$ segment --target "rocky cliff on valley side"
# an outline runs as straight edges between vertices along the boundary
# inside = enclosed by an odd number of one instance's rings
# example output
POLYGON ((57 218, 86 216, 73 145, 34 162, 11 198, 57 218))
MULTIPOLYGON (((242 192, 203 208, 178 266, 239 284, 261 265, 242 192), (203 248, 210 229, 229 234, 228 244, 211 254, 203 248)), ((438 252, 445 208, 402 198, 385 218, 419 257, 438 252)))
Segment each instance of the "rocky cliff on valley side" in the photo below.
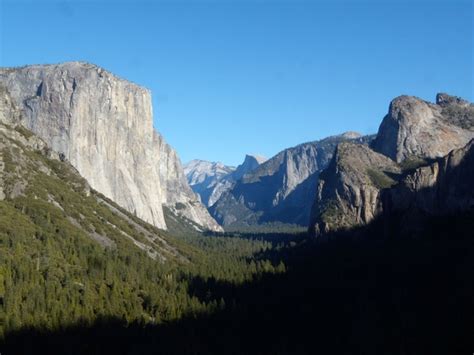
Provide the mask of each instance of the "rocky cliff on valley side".
POLYGON ((337 146, 336 151, 328 167, 320 174, 316 197, 312 208, 310 224, 311 232, 317 235, 335 230, 347 229, 357 225, 370 223, 380 212, 380 191, 391 186, 396 183, 396 176, 400 174, 401 170, 397 163, 385 156, 374 151, 365 145, 349 143, 342 143, 337 146))
POLYGON ((463 147, 474 137, 474 105, 458 97, 441 93, 437 95, 435 104, 423 100, 416 97, 403 95, 396 98, 390 103, 388 114, 384 118, 372 146, 374 150, 400 163, 407 159, 421 158, 428 159, 442 157, 448 154, 451 150, 463 147))
POLYGON ((22 112, 22 124, 47 142, 49 146, 72 164, 94 189, 102 193, 127 210, 160 228, 166 228, 162 205, 180 202, 185 205, 186 214, 205 229, 220 230, 220 228, 196 200, 195 195, 184 189, 173 195, 171 186, 183 186, 183 180, 175 182, 163 180, 163 177, 175 177, 179 175, 180 163, 173 149, 160 143, 162 139, 153 128, 151 93, 146 89, 116 76, 95 65, 79 62, 70 62, 56 65, 36 65, 17 68, 0 68, 0 82, 10 93, 12 99, 22 112), (170 167, 168 171, 160 172, 162 166, 170 167))
POLYGON ((340 144, 328 168, 321 174, 315 201, 313 205, 309 227, 310 233, 321 235, 329 232, 345 230, 370 223, 380 216, 394 212, 405 214, 416 219, 417 211, 429 214, 448 213, 472 208, 472 164, 471 154, 474 122, 473 105, 462 99, 445 94, 437 94, 437 104, 432 104, 414 97, 401 96, 392 101, 387 115, 380 126, 378 134, 371 147, 351 145, 346 143, 340 144))
POLYGON ((306 143, 284 150, 262 164, 255 170, 245 175, 233 185, 231 189, 222 194, 220 198, 210 209, 212 216, 224 226, 254 225, 274 222, 307 225, 316 190, 319 174, 328 164, 338 143, 345 141, 355 141, 363 144, 369 142, 372 137, 362 137, 353 131, 341 135, 331 137, 318 141, 306 143))

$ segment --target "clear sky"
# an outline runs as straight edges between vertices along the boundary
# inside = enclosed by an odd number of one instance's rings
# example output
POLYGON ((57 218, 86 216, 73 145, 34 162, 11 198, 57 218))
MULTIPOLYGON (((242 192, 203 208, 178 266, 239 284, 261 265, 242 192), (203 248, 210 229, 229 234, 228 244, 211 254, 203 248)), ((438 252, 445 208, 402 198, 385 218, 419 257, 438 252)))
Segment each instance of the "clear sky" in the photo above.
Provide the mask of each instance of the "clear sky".
POLYGON ((258 153, 268 157, 287 147, 350 130, 375 134, 391 99, 401 94, 411 94, 433 102, 436 92, 444 91, 473 101, 473 1, 407 1, 273 1, 269 0, 171 1, 48 1, 0 0, 0 66, 7 66, 80 60, 95 63, 120 76, 152 89, 155 126, 176 149, 184 162, 196 158, 238 165, 246 153, 258 153))

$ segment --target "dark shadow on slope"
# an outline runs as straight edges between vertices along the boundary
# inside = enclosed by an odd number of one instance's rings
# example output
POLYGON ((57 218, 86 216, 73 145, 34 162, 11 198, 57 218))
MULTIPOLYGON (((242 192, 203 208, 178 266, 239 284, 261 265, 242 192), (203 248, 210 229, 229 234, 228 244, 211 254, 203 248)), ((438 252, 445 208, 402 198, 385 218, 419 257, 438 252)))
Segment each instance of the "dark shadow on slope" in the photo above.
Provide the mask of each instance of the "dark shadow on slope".
POLYGON ((299 247, 279 251, 270 257, 284 259, 288 269, 284 274, 266 275, 247 283, 236 285, 214 280, 190 279, 189 292, 202 300, 219 300, 223 307, 213 314, 187 318, 156 326, 126 325, 119 319, 102 319, 90 326, 73 325, 55 333, 32 329, 24 329, 7 334, 6 343, 2 347, 2 354, 284 354, 470 354, 474 348, 474 217, 472 211, 464 215, 430 219, 422 234, 413 239, 400 234, 398 224, 381 238, 386 222, 381 220, 355 231, 331 235, 326 243, 308 240, 299 247))
POLYGON ((474 350, 474 215, 471 180, 473 166, 467 165, 444 179, 458 204, 463 203, 464 212, 456 215, 429 215, 416 208, 416 203, 430 201, 425 198, 432 195, 437 207, 444 186, 417 191, 408 209, 383 215, 368 225, 341 232, 325 235, 323 239, 301 238, 294 246, 263 251, 254 259, 268 259, 275 263, 284 260, 287 272, 277 274, 263 274, 248 282, 237 284, 196 277, 188 279, 188 293, 206 302, 215 301, 219 306, 214 313, 197 315, 158 325, 125 324, 119 319, 101 319, 91 325, 78 324, 67 326, 62 330, 48 332, 37 329, 22 329, 8 333, 0 350, 1 354, 297 354, 360 354, 368 355, 471 354, 474 350))
MULTIPOLYGON (((264 231, 261 229, 255 229, 255 232, 246 231, 245 229, 222 233, 218 233, 210 231, 203 233, 203 235, 211 238, 215 237, 232 238, 239 238, 253 240, 258 240, 270 242, 275 246, 281 243, 298 242, 306 238, 308 233, 301 231, 301 228, 294 228, 294 232, 286 231, 281 232, 273 230, 264 231)), ((292 229, 292 227, 287 227, 284 225, 282 225, 275 228, 288 229, 292 229)))

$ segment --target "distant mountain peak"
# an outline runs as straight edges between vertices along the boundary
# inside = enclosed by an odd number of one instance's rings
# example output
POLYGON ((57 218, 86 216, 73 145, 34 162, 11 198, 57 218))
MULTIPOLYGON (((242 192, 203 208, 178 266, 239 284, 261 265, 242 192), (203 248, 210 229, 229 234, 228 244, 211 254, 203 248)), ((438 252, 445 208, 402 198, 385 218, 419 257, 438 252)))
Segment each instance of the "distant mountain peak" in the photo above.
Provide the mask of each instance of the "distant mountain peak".
POLYGON ((362 134, 359 133, 354 131, 348 131, 343 133, 339 136, 348 139, 354 139, 362 137, 362 134))
POLYGON ((267 161, 267 158, 261 155, 257 154, 246 154, 245 160, 244 161, 248 159, 253 159, 257 161, 260 164, 265 163, 263 162, 267 161))
POLYGON ((267 160, 267 159, 259 155, 247 154, 246 155, 243 163, 239 165, 233 173, 232 176, 234 180, 238 180, 244 176, 246 174, 254 170, 264 162, 267 160))
POLYGON ((447 155, 450 151, 465 146, 474 136, 474 105, 458 97, 442 93, 436 96, 436 105, 417 97, 404 95, 395 98, 390 104, 388 112, 381 124, 372 148, 377 151, 395 160, 400 163, 410 157, 427 158, 437 158, 447 155))

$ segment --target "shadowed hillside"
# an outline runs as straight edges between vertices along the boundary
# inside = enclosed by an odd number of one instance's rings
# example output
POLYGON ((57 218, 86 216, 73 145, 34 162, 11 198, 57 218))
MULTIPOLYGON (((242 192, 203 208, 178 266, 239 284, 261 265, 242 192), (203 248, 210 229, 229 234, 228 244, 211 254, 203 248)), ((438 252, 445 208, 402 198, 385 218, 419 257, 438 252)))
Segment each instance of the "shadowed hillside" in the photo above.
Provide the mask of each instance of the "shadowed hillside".
POLYGON ((105 318, 88 325, 71 324, 54 331, 34 329, 20 329, 6 334, 5 353, 22 353, 100 354, 104 353, 125 354, 315 354, 465 354, 472 350, 474 326, 474 245, 472 237, 473 213, 462 216, 432 220, 422 236, 416 239, 405 237, 395 230, 384 238, 376 238, 381 232, 383 221, 375 221, 369 226, 359 228, 358 235, 365 235, 364 240, 355 240, 348 235, 333 235, 330 242, 321 243, 310 240, 300 241, 296 247, 257 253, 253 259, 285 260, 287 272, 274 275, 265 275, 238 285, 214 278, 190 277, 187 293, 203 302, 216 301, 219 305, 212 313, 189 316, 154 326, 137 323, 127 324, 118 318, 105 318))

